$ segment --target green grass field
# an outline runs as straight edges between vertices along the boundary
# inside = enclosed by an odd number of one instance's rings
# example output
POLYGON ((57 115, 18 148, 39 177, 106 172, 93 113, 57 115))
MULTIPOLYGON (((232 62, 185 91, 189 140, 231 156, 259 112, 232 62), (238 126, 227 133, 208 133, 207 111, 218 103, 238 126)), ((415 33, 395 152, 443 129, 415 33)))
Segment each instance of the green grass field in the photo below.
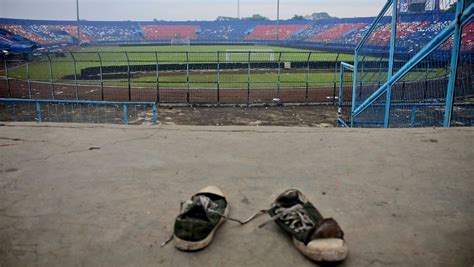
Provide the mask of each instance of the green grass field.
MULTIPOLYGON (((221 45, 207 46, 114 46, 86 47, 73 51, 73 55, 66 53, 64 57, 51 57, 51 65, 46 57, 41 58, 29 63, 19 65, 9 70, 8 76, 17 79, 39 81, 49 81, 52 75, 53 80, 58 83, 75 83, 74 75, 78 76, 78 84, 100 84, 99 80, 93 80, 81 79, 80 74, 82 69, 92 67, 99 67, 137 65, 176 64, 222 63, 269 62, 292 62, 323 61, 328 62, 353 61, 353 55, 268 46, 238 45, 227 46, 221 45)), ((287 87, 302 87, 307 85, 311 87, 321 87, 332 86, 339 78, 339 70, 334 62, 334 68, 317 70, 304 68, 296 69, 292 68, 288 69, 283 68, 279 71, 275 69, 251 69, 249 77, 247 67, 239 70, 222 70, 218 73, 215 69, 191 69, 188 76, 186 71, 163 71, 159 73, 159 79, 160 87, 179 88, 197 88, 216 88, 217 82, 221 83, 221 88, 246 88, 247 84, 251 82, 253 88, 274 88, 278 86, 287 87)), ((130 83, 134 86, 141 87, 156 87, 157 78, 156 71, 132 72, 130 83)), ((113 86, 128 86, 128 79, 122 77, 128 73, 121 70, 122 78, 104 78, 104 85, 113 86)), ((367 76, 367 81, 380 81, 387 77, 386 72, 377 72, 367 76)), ((428 78, 439 77, 439 70, 432 69, 428 74, 428 78)), ((414 72, 406 77, 406 79, 414 79, 423 74, 414 72)))

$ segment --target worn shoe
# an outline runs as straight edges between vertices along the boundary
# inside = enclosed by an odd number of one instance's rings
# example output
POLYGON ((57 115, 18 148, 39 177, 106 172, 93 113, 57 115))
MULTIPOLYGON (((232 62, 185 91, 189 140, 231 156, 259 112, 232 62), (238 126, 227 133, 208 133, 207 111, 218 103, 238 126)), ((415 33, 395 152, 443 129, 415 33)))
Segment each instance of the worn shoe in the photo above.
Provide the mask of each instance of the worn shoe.
POLYGON ((174 244, 176 248, 185 251, 194 251, 202 249, 208 246, 211 242, 217 229, 225 220, 229 213, 229 206, 227 201, 221 190, 214 186, 205 187, 192 197, 191 200, 182 203, 181 211, 175 220, 173 237, 169 239, 174 239, 174 244))
POLYGON ((293 243, 299 251, 307 257, 315 261, 341 261, 346 258, 348 250, 344 240, 344 233, 335 220, 331 218, 324 218, 316 208, 306 198, 300 191, 294 189, 290 189, 279 195, 272 205, 268 212, 272 218, 282 229, 293 237, 293 243))

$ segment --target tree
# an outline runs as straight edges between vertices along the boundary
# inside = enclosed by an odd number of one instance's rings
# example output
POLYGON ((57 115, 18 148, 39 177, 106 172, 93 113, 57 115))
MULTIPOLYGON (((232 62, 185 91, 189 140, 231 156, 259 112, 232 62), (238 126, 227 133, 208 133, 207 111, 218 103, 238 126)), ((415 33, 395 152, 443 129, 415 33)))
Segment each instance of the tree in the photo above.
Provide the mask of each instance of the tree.
POLYGON ((240 19, 237 18, 224 16, 220 16, 216 18, 216 21, 236 21, 240 19))
POLYGON ((264 20, 268 20, 270 19, 259 14, 255 14, 250 17, 246 17, 241 19, 244 20, 250 20, 259 21, 264 20))
POLYGON ((306 20, 306 18, 304 16, 298 15, 295 14, 290 20, 306 20))
POLYGON ((330 16, 327 12, 317 12, 313 13, 311 15, 305 16, 306 18, 312 20, 329 19, 337 18, 338 17, 334 17, 330 16))

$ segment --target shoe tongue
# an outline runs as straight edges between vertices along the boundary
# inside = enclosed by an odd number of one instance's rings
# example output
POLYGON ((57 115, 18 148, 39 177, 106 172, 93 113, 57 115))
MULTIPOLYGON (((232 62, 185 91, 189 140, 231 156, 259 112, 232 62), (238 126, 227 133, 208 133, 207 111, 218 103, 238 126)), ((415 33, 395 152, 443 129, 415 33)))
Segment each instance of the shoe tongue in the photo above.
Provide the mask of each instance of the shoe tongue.
POLYGON ((293 206, 297 204, 301 204, 301 202, 299 198, 299 192, 295 190, 290 190, 286 192, 279 196, 276 202, 281 206, 284 207, 289 207, 293 206))
POLYGON ((184 217, 188 218, 199 219, 207 221, 210 221, 209 217, 208 217, 206 209, 207 207, 205 203, 203 203, 201 198, 197 197, 193 197, 192 201, 187 208, 184 214, 183 213, 184 217))

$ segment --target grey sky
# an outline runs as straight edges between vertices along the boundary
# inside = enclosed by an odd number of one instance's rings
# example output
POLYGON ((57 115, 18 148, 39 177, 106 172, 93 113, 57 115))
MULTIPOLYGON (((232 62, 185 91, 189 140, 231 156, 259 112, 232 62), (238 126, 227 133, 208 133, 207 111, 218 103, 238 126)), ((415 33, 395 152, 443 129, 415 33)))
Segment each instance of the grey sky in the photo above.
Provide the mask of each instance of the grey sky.
MULTIPOLYGON (((218 16, 237 16, 237 0, 80 0, 81 19, 90 20, 150 20, 154 18, 166 20, 213 20, 218 16)), ((382 0, 280 0, 280 16, 283 20, 297 14, 302 15, 325 11, 334 16, 345 17, 375 16, 386 1, 382 0)), ((75 20, 75 0, 0 0, 0 17, 61 20, 75 20)), ((276 0, 241 0, 241 16, 248 16, 259 13, 272 19, 276 19, 276 0)))

